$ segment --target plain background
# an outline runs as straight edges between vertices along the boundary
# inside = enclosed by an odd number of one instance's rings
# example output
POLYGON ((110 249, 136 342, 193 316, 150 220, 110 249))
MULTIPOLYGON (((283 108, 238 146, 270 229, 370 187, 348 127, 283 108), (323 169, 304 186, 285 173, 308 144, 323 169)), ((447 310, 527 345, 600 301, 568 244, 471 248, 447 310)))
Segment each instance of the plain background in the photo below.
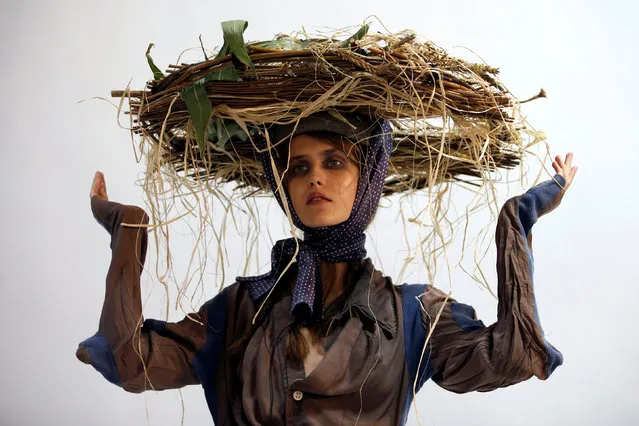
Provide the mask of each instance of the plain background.
MULTIPOLYGON (((85 1, 4 1, 0 7, 2 134, 0 165, 2 246, 0 274, 0 375, 3 384, 0 399, 0 425, 175 425, 181 422, 180 394, 176 391, 139 395, 127 394, 75 359, 77 343, 96 332, 109 257, 108 237, 90 215, 88 192, 94 170, 105 171, 111 199, 142 206, 144 196, 135 183, 144 168, 135 162, 129 134, 116 125, 116 110, 104 100, 79 101, 95 97, 109 97, 110 90, 123 88, 131 79, 133 87, 140 87, 152 76, 143 55, 149 42, 154 42, 153 58, 163 70, 185 48, 197 46, 200 33, 207 47, 221 45, 220 21, 232 19, 249 20, 246 40, 268 40, 278 33, 308 28, 358 26, 368 15, 377 14, 391 32, 412 29, 455 54, 468 55, 463 45, 502 70, 501 79, 521 99, 534 95, 543 86, 550 98, 527 104, 523 110, 534 127, 546 132, 553 154, 574 151, 580 171, 562 206, 535 226, 536 297, 547 338, 564 353, 565 362, 546 383, 533 379, 516 386, 484 394, 455 395, 428 383, 417 398, 421 425, 639 425, 639 407, 635 391, 639 378, 636 318, 638 303, 637 242, 639 231, 635 215, 639 209, 635 180, 639 149, 635 126, 639 93, 636 82, 639 7, 630 2, 556 1, 428 2, 398 1, 247 2, 85 1)), ((394 277, 402 261, 401 242, 392 203, 388 202, 369 233, 385 272, 394 277)), ((453 271, 453 296, 474 305, 486 324, 495 320, 496 302, 457 270, 453 271)), ((212 424, 200 387, 184 388, 185 425, 212 424)), ((159 317, 165 293, 149 273, 144 276, 147 316, 159 317)), ((228 247, 239 255, 228 268, 230 278, 238 271, 242 245, 228 247)), ((494 278, 492 250, 483 267, 494 278)), ((502 199, 523 189, 512 186, 499 194, 502 199)), ((414 282, 424 281, 416 269, 407 279, 414 282)), ((205 282, 208 297, 217 289, 205 282)), ((408 424, 419 424, 413 412, 408 424)), ((273 206, 275 220, 282 220, 273 206)))

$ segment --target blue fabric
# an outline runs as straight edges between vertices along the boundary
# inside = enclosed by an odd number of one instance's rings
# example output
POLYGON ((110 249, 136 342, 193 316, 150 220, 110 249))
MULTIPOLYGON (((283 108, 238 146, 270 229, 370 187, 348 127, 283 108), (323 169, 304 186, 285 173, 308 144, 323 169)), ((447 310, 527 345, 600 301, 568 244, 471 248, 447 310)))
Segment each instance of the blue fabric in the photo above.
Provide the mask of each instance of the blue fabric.
POLYGON ((544 339, 546 352, 547 352, 548 356, 547 364, 546 368, 547 376, 550 376, 557 367, 563 364, 563 356, 560 351, 555 348, 551 343, 544 339))
POLYGON ((480 320, 476 319, 476 314, 473 307, 465 304, 454 301, 455 302, 451 302, 451 308, 452 314, 456 322, 463 330, 467 332, 471 332, 479 330, 485 328, 484 323, 480 320))
POLYGON ((208 406, 215 423, 218 421, 217 390, 215 384, 215 380, 221 355, 226 345, 226 329, 228 308, 227 303, 226 289, 204 305, 208 312, 206 342, 194 358, 192 364, 203 388, 208 406))
POLYGON ((557 182, 563 187, 566 183, 565 179, 560 175, 556 174, 553 179, 535 186, 522 195, 519 201, 518 208, 518 214, 524 235, 527 237, 532 227, 536 222, 538 218, 549 210, 557 196, 559 196, 561 189, 557 182))
POLYGON ((162 336, 166 335, 166 321, 154 319, 146 319, 143 324, 142 330, 145 331, 149 330, 153 331, 162 336))
MULTIPOLYGON (((251 299, 256 301, 265 296, 275 283, 281 271, 297 252, 298 274, 291 301, 291 312, 299 322, 310 324, 317 322, 322 318, 322 287, 319 271, 320 261, 337 262, 360 259, 366 256, 364 231, 374 215, 379 203, 388 169, 392 147, 392 130, 388 121, 383 121, 377 135, 367 142, 367 155, 361 169, 359 183, 353 208, 350 217, 344 222, 334 226, 314 228, 305 226, 296 215, 289 196, 285 197, 294 225, 304 232, 304 241, 297 241, 293 238, 280 241, 273 247, 271 259, 271 272, 257 277, 237 277, 238 282, 247 282, 251 299)), ((272 168, 270 152, 266 151, 262 156, 264 171, 272 191, 280 206, 284 211, 284 203, 272 168)))
POLYGON ((91 361, 91 365, 105 377, 110 382, 119 386, 120 386, 120 379, 116 367, 112 351, 108 343, 100 333, 96 333, 79 344, 85 347, 88 351, 91 361))
MULTIPOLYGON (((517 208, 522 234, 527 238, 533 226, 541 215, 552 209, 566 182, 562 176, 557 174, 554 179, 535 186, 521 196, 517 208)), ((546 369, 547 376, 550 376, 555 369, 563 363, 563 355, 545 339, 538 312, 536 301, 533 295, 533 306, 535 319, 541 330, 545 345, 546 352, 548 357, 546 369)), ((526 245, 530 270, 531 281, 534 281, 534 262, 532 252, 526 240, 526 245)))
POLYGON ((422 320, 421 311, 421 305, 418 299, 421 294, 423 294, 427 286, 423 284, 402 284, 402 305, 404 332, 405 354, 406 363, 410 378, 408 385, 407 394, 402 411, 402 419, 400 424, 405 424, 408 416, 413 398, 413 384, 417 376, 417 385, 415 391, 419 391, 425 382, 434 375, 435 371, 434 367, 431 362, 428 350, 425 350, 422 358, 422 351, 427 334, 422 320), (420 358, 423 361, 420 366, 420 358))

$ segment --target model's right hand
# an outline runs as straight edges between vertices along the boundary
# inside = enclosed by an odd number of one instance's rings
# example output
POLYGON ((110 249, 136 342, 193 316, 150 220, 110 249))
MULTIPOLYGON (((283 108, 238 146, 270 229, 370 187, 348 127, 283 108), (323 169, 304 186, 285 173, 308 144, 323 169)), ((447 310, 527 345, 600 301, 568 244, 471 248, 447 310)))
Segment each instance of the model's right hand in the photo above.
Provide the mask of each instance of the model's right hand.
POLYGON ((572 166, 573 153, 569 152, 566 156, 564 161, 560 155, 556 156, 552 164, 553 169, 566 180, 566 184, 563 189, 564 193, 569 188, 578 170, 578 166, 572 166))
POLYGON ((90 198, 93 198, 93 196, 97 196, 99 199, 108 201, 108 197, 106 189, 106 184, 104 176, 102 172, 96 171, 92 182, 90 194, 90 198))

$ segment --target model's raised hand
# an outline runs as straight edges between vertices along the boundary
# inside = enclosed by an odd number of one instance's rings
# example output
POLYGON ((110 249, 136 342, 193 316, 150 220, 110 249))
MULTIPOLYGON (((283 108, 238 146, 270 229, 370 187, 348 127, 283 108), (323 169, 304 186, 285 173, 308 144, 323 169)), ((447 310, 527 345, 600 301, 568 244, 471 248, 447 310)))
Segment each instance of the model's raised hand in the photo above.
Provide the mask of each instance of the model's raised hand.
POLYGON ((103 173, 99 171, 97 171, 94 176, 90 192, 90 198, 96 196, 100 199, 104 200, 108 200, 108 198, 105 179, 103 173))
POLYGON ((572 152, 569 152, 563 161, 560 155, 556 156, 554 162, 553 160, 552 166, 556 173, 560 174, 566 181, 566 186, 563 188, 565 192, 571 184, 578 170, 578 166, 572 166, 573 154, 572 152))

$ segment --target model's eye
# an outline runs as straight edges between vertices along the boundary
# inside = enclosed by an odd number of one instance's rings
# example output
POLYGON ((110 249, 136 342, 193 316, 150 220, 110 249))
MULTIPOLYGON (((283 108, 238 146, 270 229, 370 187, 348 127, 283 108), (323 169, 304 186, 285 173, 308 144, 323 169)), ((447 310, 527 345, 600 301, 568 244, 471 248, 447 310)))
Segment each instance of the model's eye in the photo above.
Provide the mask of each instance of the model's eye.
POLYGON ((339 159, 331 159, 327 161, 327 166, 330 168, 338 168, 342 166, 343 165, 343 161, 339 159))
POLYGON ((290 170, 294 176, 298 176, 302 175, 306 173, 309 167, 305 164, 292 164, 290 168, 290 170))

